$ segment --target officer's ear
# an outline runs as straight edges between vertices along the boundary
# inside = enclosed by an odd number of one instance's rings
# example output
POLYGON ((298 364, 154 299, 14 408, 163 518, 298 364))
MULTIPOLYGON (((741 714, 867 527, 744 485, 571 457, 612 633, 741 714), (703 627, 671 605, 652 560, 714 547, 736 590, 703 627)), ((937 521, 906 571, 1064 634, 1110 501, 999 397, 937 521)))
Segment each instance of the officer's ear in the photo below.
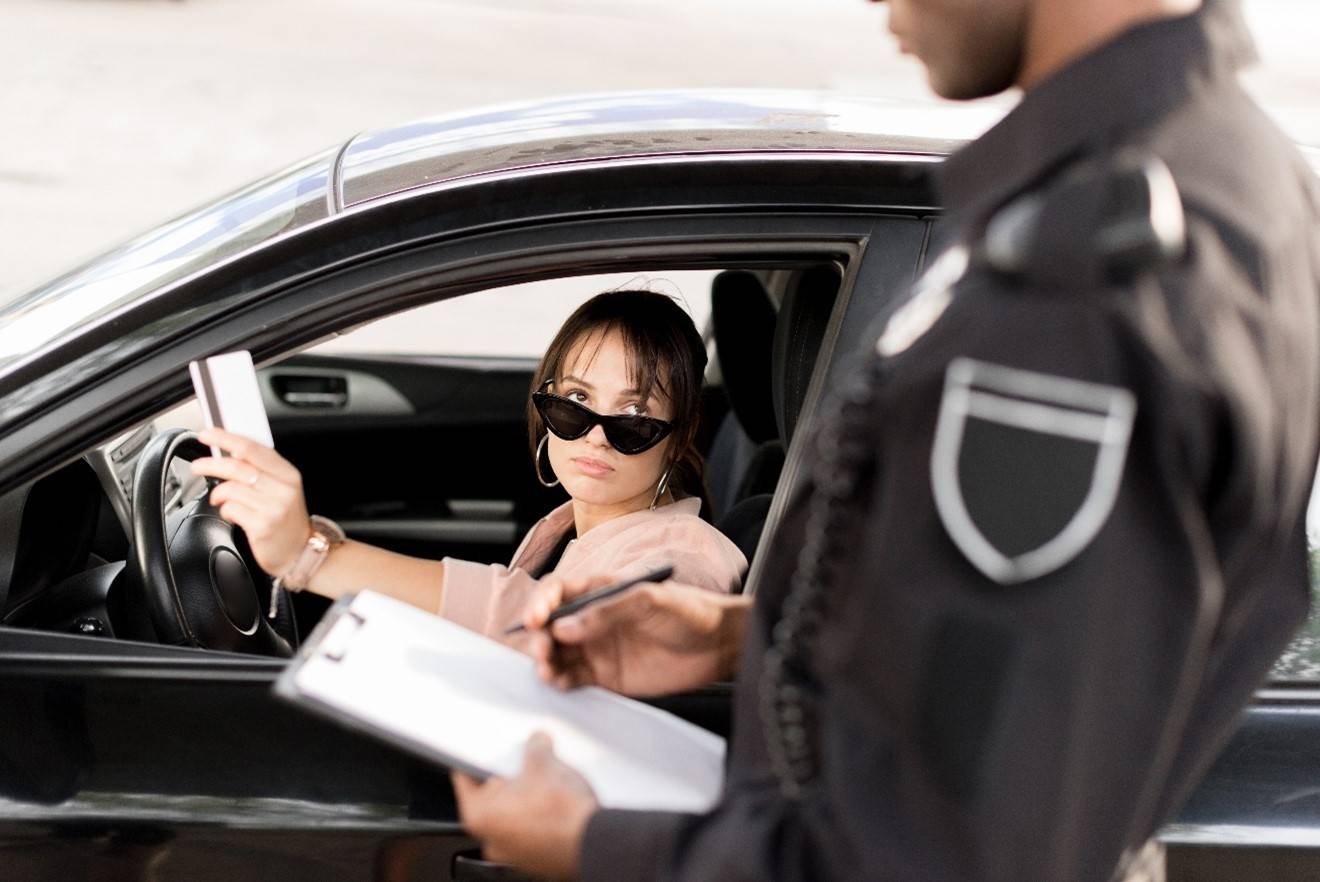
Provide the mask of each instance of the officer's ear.
POLYGON ((1046 286, 1088 284, 1123 284, 1182 258, 1186 245, 1185 219, 1181 197, 1170 170, 1160 158, 1148 153, 1125 152, 1104 163, 1088 163, 1042 190, 1020 197, 995 214, 987 225, 980 255, 994 270, 1046 286))

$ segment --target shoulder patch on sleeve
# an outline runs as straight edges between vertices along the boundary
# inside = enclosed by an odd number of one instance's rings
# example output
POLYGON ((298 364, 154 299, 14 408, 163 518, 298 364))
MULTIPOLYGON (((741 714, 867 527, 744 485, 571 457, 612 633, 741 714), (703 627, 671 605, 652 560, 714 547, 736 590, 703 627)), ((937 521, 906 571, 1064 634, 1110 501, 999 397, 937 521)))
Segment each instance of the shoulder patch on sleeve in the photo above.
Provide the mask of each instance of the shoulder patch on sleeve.
POLYGON ((981 250, 987 264, 998 272, 1036 284, 1070 289, 1099 284, 1126 284, 1181 257, 1186 247, 1186 225, 1181 195, 1170 170, 1159 157, 1130 149, 1100 162, 1083 162, 1040 190, 1022 195, 999 210, 987 223, 981 250))
POLYGON ((959 357, 948 366, 931 457, 931 483, 937 511, 948 535, 967 559, 991 580, 1006 585, 1035 579, 1061 568, 1084 550, 1104 526, 1117 498, 1136 409, 1136 398, 1129 390, 959 357))

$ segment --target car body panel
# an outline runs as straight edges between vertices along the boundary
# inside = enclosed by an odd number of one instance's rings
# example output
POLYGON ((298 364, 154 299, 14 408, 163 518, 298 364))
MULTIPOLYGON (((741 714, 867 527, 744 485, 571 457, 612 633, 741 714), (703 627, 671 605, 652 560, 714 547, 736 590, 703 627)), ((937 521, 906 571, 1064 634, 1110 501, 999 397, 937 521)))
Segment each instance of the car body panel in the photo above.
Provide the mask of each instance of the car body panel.
POLYGON ((623 93, 577 96, 505 105, 480 111, 446 115, 356 136, 347 144, 339 163, 336 184, 342 206, 350 206, 409 189, 474 175, 609 158, 708 154, 714 152, 802 152, 825 151, 925 154, 943 156, 990 125, 1002 111, 991 106, 964 107, 787 90, 704 91, 623 93))
MULTIPOLYGON (((108 878, 123 879, 185 879, 195 882, 266 882, 270 880, 446 879, 455 855, 474 848, 459 826, 446 771, 273 700, 270 688, 282 668, 281 662, 148 646, 136 655, 107 657, 98 639, 54 635, 61 653, 55 658, 48 640, 31 641, 32 635, 0 629, 0 705, 7 713, 0 740, 0 863, 7 879, 108 878)), ((656 704, 710 728, 727 732, 728 687, 714 687, 656 704)))

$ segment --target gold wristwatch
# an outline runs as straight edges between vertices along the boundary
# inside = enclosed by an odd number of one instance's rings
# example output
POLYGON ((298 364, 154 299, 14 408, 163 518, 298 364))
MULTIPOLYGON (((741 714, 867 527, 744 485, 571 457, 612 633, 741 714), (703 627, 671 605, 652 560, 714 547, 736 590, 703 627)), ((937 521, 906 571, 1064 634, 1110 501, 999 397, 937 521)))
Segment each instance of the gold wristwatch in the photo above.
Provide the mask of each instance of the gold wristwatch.
POLYGON ((269 615, 274 619, 276 611, 276 598, 281 588, 294 592, 305 589, 332 549, 346 541, 346 534, 333 520, 313 514, 310 518, 311 532, 299 556, 290 568, 272 581, 272 594, 269 615))

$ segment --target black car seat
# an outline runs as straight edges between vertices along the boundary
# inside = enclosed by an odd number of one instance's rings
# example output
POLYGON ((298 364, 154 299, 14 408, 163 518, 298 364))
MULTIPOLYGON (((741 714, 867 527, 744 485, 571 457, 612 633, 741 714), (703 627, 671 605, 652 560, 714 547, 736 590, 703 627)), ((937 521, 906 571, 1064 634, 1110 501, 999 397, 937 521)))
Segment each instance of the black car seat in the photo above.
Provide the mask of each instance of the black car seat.
POLYGON ((711 322, 717 357, 729 408, 720 424, 707 455, 706 472, 713 519, 718 520, 743 497, 764 491, 767 470, 775 471, 768 484, 771 490, 783 463, 782 445, 778 444, 778 427, 773 405, 771 374, 776 314, 766 289, 757 276, 748 271, 728 270, 715 277, 711 293, 711 322))
POLYGON ((758 545, 773 498, 773 493, 763 493, 746 498, 731 508, 717 523, 717 528, 740 549, 750 565, 758 545))
POLYGON ((842 279, 833 267, 821 266, 805 270, 788 289, 780 309, 773 342, 772 399, 780 437, 787 448, 795 430, 842 279))
MULTIPOLYGON (((792 439, 840 286, 840 276, 832 267, 819 267, 804 271, 790 282, 779 310, 773 337, 771 381, 774 412, 785 449, 792 439)), ((773 497, 773 486, 766 491, 746 496, 716 521, 716 526, 741 549, 750 564, 760 539, 773 497)))

